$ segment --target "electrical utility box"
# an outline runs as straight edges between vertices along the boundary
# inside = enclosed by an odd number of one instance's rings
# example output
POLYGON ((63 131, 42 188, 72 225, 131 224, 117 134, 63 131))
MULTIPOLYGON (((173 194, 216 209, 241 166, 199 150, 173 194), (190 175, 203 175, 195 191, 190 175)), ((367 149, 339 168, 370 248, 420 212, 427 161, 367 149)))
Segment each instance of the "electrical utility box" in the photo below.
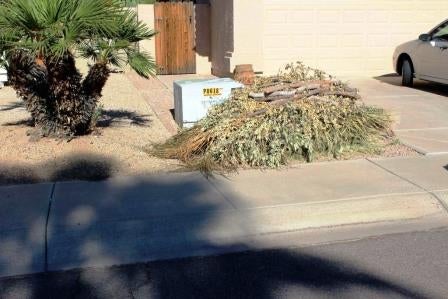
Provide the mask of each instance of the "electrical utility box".
POLYGON ((221 103, 230 98, 233 89, 241 88, 245 85, 228 78, 219 78, 221 79, 195 80, 183 80, 174 82, 175 120, 180 127, 191 127, 198 121, 206 116, 208 111, 213 105, 221 103))
POLYGON ((8 81, 7 72, 7 70, 3 68, 0 67, 0 87, 1 89, 4 85, 4 83, 8 81))

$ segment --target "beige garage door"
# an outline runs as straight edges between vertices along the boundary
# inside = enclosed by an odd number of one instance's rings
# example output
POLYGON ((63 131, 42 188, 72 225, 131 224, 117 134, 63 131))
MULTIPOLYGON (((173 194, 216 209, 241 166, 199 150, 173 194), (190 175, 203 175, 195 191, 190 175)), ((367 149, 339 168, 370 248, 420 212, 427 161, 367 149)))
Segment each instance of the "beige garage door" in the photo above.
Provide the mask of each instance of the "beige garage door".
POLYGON ((273 73, 277 71, 279 66, 295 60, 301 60, 311 66, 320 68, 338 76, 381 75, 393 72, 392 63, 392 56, 394 49, 397 45, 412 39, 416 39, 420 33, 426 32, 448 17, 448 0, 359 0, 355 1, 337 0, 265 0, 264 11, 264 34, 263 38, 264 72, 273 73))

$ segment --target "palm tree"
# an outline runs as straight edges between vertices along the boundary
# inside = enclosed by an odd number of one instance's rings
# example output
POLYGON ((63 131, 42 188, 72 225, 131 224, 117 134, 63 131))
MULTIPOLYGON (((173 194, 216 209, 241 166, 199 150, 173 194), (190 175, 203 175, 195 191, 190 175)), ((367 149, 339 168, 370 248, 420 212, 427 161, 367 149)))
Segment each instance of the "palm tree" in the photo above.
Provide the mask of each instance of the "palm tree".
POLYGON ((89 132, 101 93, 111 71, 110 66, 122 68, 128 65, 140 75, 147 77, 155 74, 155 65, 149 54, 138 51, 137 44, 141 40, 153 38, 154 32, 138 20, 134 12, 125 8, 122 0, 0 0, 0 54, 4 53, 4 62, 7 66, 10 83, 20 97, 24 100, 26 108, 30 112, 36 128, 41 136, 54 136, 58 137, 82 135, 89 132), (92 61, 92 65, 84 79, 74 64, 77 57, 82 57, 92 61))

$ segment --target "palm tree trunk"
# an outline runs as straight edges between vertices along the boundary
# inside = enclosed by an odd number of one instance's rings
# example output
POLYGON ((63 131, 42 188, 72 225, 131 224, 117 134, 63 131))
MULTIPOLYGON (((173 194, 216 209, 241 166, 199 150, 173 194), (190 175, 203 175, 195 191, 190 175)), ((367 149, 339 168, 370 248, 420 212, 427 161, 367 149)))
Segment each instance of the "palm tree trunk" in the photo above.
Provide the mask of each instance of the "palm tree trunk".
POLYGON ((11 59, 10 67, 8 71, 11 83, 18 94, 24 101, 27 109, 30 113, 37 129, 39 129, 42 136, 62 137, 88 134, 92 126, 92 119, 96 109, 98 101, 101 96, 101 92, 109 76, 110 72, 106 64, 95 64, 90 70, 84 81, 76 67, 73 55, 67 55, 62 59, 58 60, 46 58, 43 65, 39 65, 34 59, 21 52, 17 52, 11 59))
POLYGON ((83 134, 79 130, 80 125, 88 121, 85 117, 84 108, 84 100, 81 89, 81 83, 82 77, 76 67, 75 60, 72 55, 67 55, 59 60, 47 59, 46 64, 48 71, 47 83, 48 82, 51 104, 54 108, 55 112, 53 116, 55 126, 54 130, 50 131, 50 134, 54 133, 57 135, 68 135, 70 136, 83 134))
POLYGON ((110 70, 107 65, 108 64, 102 63, 95 63, 90 69, 88 74, 83 82, 83 93, 88 96, 98 99, 102 96, 101 93, 110 75, 110 70))
POLYGON ((110 75, 110 71, 107 65, 102 63, 95 63, 90 69, 86 77, 82 83, 81 92, 83 100, 82 107, 78 107, 81 114, 82 121, 78 125, 76 131, 80 134, 85 134, 95 125, 92 121, 98 105, 98 102, 102 95, 101 93, 110 75))
POLYGON ((54 114, 54 110, 47 100, 50 97, 49 92, 49 88, 47 80, 47 69, 36 64, 34 59, 26 53, 21 51, 17 51, 11 55, 8 70, 8 76, 9 82, 16 91, 17 95, 24 101, 26 109, 30 112, 33 121, 37 126, 46 127, 51 127, 52 120, 54 114))

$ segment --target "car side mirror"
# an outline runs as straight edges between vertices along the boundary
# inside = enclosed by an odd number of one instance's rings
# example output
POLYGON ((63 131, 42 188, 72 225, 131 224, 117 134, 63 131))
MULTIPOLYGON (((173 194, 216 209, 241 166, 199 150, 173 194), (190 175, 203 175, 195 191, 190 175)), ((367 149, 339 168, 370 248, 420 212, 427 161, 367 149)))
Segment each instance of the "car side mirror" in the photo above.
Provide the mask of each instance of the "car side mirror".
POLYGON ((435 47, 443 49, 448 49, 448 41, 438 40, 434 40, 430 42, 433 47, 435 47))
POLYGON ((427 42, 431 40, 431 36, 428 34, 422 34, 419 36, 419 40, 425 42, 427 42))

